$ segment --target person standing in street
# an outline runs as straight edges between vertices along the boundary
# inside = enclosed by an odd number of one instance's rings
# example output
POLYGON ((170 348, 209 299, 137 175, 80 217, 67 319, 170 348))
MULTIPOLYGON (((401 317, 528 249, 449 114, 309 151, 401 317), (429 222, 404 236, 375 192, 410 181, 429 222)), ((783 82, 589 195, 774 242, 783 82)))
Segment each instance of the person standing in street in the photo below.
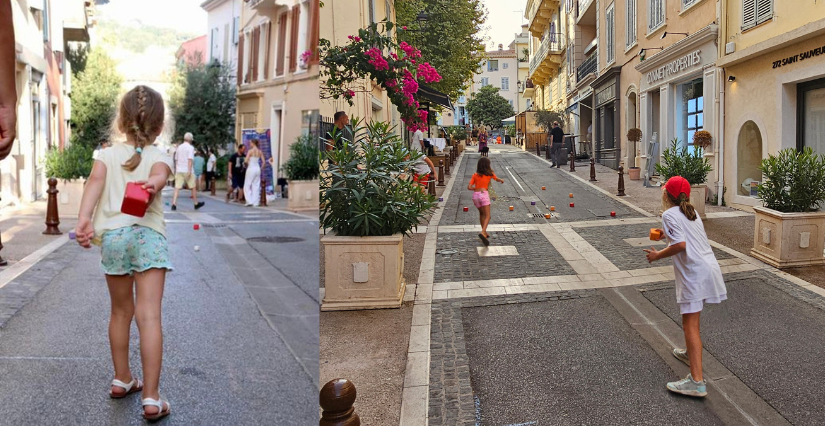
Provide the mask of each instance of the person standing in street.
POLYGON ((231 183, 231 192, 227 192, 227 202, 232 198, 236 202, 241 202, 244 196, 243 192, 246 169, 245 159, 246 157, 246 148, 244 144, 240 144, 237 149, 237 151, 230 156, 228 167, 228 177, 231 183))
POLYGON ((208 158, 206 162, 206 168, 205 177, 206 183, 205 187, 207 191, 211 191, 212 180, 215 176, 215 174, 217 159, 212 148, 207 148, 207 152, 208 158))
POLYGON ((245 183, 243 189, 244 195, 246 199, 246 206, 252 206, 257 207, 260 205, 261 163, 263 159, 262 153, 259 147, 259 141, 256 139, 251 139, 251 147, 245 159, 245 162, 247 166, 246 170, 245 183))
POLYGON ((327 145, 327 150, 334 150, 342 149, 344 144, 344 139, 348 142, 352 142, 352 135, 347 127, 349 123, 349 116, 343 111, 339 111, 334 114, 334 125, 340 135, 339 140, 334 140, 333 136, 330 131, 327 135, 330 142, 327 145))
POLYGON ((700 334, 700 316, 704 303, 720 303, 728 297, 721 270, 710 245, 702 221, 689 201, 691 187, 687 180, 679 176, 674 176, 667 180, 662 191, 662 207, 664 211, 662 215, 663 229, 657 229, 658 239, 668 238, 668 247, 658 252, 654 247, 645 249, 647 260, 651 262, 672 256, 674 265, 676 300, 679 305, 686 345, 686 349, 674 348, 672 353, 676 358, 690 366, 690 374, 684 379, 674 382, 667 383, 667 389, 672 392, 692 396, 703 397, 707 395, 706 383, 703 379, 702 362, 702 344, 700 334))
POLYGON ((196 184, 196 188, 199 192, 203 188, 202 181, 205 163, 206 162, 205 155, 202 150, 198 149, 195 155, 193 165, 193 169, 195 177, 196 184))
POLYGON ((193 137, 192 133, 185 133, 183 142, 177 149, 175 153, 175 187, 171 209, 176 211, 177 207, 176 204, 180 191, 183 187, 184 183, 190 188, 195 205, 194 206, 195 210, 200 209, 206 203, 197 201, 197 187, 194 172, 194 156, 195 150, 192 145, 193 137))
POLYGON ((550 134, 551 136, 551 157, 554 164, 556 168, 560 168, 564 136, 564 132, 560 127, 558 122, 553 122, 553 127, 550 134))
POLYGON ((422 153, 426 153, 424 142, 424 138, 423 133, 420 129, 416 129, 412 136, 411 141, 411 149, 422 153))
POLYGON ((149 87, 137 86, 122 97, 116 122, 120 131, 126 135, 126 142, 102 151, 94 162, 91 174, 85 185, 76 230, 76 240, 81 247, 90 248, 92 244, 101 246, 101 265, 106 278, 111 300, 111 314, 109 322, 109 338, 115 378, 111 382, 110 397, 117 400, 142 390, 143 418, 154 421, 169 414, 172 406, 160 397, 159 386, 163 353, 163 336, 161 320, 161 309, 166 273, 172 270, 166 233, 161 196, 157 197, 165 185, 173 165, 170 157, 152 144, 163 129, 164 105, 161 95, 149 87), (143 218, 121 213, 121 204, 128 182, 138 182, 150 195, 150 200, 143 218), (133 317, 136 319, 140 338, 140 350, 145 383, 133 376, 129 364, 130 329, 133 317))
POLYGON ((478 152, 481 153, 481 156, 486 157, 488 154, 489 149, 487 145, 487 138, 486 127, 482 127, 479 131, 478 136, 478 152))

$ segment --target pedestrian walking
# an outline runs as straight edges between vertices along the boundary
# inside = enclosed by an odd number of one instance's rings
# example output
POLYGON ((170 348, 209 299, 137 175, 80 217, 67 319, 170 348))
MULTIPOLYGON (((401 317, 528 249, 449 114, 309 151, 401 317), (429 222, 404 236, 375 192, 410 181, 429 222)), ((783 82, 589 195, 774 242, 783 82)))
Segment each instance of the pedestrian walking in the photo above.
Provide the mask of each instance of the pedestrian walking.
POLYGON ((483 157, 487 157, 489 149, 487 146, 487 138, 488 136, 485 127, 482 127, 478 134, 478 151, 483 157))
POLYGON ((194 209, 197 210, 204 206, 205 202, 199 202, 197 196, 197 188, 194 170, 195 149, 192 145, 193 137, 192 133, 185 133, 183 142, 178 147, 175 152, 175 186, 171 209, 176 211, 177 207, 176 205, 179 194, 185 183, 191 191, 191 197, 194 201, 194 209))
POLYGON ((682 394, 702 397, 707 395, 706 383, 703 379, 702 366, 702 344, 700 334, 700 315, 704 303, 719 303, 727 298, 725 285, 720 267, 711 249, 702 221, 689 201, 691 187, 687 180, 679 176, 673 176, 665 183, 662 196, 663 210, 662 220, 664 229, 657 229, 658 239, 668 238, 668 247, 660 251, 653 248, 644 251, 649 262, 668 257, 673 257, 676 297, 681 313, 686 345, 686 349, 673 348, 673 355, 690 366, 690 374, 684 379, 666 384, 669 391, 682 394))
POLYGON ((240 202, 244 195, 243 192, 245 180, 246 168, 245 157, 246 159, 246 148, 244 144, 240 144, 237 149, 237 151, 230 156, 228 167, 228 177, 231 183, 231 192, 227 192, 227 202, 233 198, 235 202, 240 202))
POLYGON ((109 324, 109 336, 114 372, 110 393, 111 398, 119 399, 142 390, 143 417, 150 420, 156 420, 170 414, 170 404, 161 398, 159 391, 163 346, 161 319, 161 305, 166 273, 172 270, 165 230, 162 201, 159 196, 173 168, 172 158, 152 144, 163 129, 164 111, 163 99, 159 93, 146 86, 137 86, 122 97, 116 122, 119 130, 126 135, 126 141, 100 152, 84 189, 76 231, 76 240, 83 248, 90 248, 92 244, 100 245, 102 257, 101 265, 106 278, 111 300, 111 314, 109 324), (151 194, 146 214, 141 218, 122 213, 120 207, 128 182, 137 182, 151 194), (139 332, 141 357, 145 382, 133 376, 129 364, 130 329, 133 316, 136 320, 139 332))
POLYGON ((246 170, 245 183, 243 189, 244 195, 246 199, 246 206, 251 206, 258 207, 260 203, 261 164, 263 156, 259 147, 259 141, 252 138, 251 143, 252 146, 246 156, 245 162, 247 166, 246 170))
POLYGON ((196 188, 199 192, 203 186, 202 184, 202 180, 205 164, 206 163, 205 154, 202 150, 198 149, 196 152, 193 163, 193 172, 195 176, 196 188))
POLYGON ((205 177, 206 183, 205 188, 207 191, 211 190, 212 180, 215 176, 216 167, 217 159, 212 148, 208 148, 207 151, 208 158, 206 164, 206 168, 205 177))
POLYGON ((551 157, 554 164, 556 168, 560 168, 561 161, 561 157, 563 145, 564 133, 560 127, 558 122, 553 122, 553 127, 550 134, 551 136, 551 157))
POLYGON ((473 196, 473 203, 478 208, 480 217, 479 217, 482 230, 479 236, 485 246, 489 246, 489 235, 486 230, 491 218, 491 202, 488 190, 491 179, 503 184, 503 180, 497 177, 491 167, 491 162, 488 157, 483 157, 478 160, 476 173, 472 177, 467 189, 474 191, 473 196))

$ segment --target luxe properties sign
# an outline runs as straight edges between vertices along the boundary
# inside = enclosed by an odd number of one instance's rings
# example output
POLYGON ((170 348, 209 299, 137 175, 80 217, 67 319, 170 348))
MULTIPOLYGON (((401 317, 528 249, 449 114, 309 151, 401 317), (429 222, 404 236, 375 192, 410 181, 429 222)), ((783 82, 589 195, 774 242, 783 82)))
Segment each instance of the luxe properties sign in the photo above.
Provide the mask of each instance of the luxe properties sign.
POLYGON ((701 50, 696 50, 688 54, 678 58, 662 66, 647 73, 646 81, 648 85, 655 83, 661 80, 665 80, 685 70, 701 64, 702 60, 700 54, 701 50))

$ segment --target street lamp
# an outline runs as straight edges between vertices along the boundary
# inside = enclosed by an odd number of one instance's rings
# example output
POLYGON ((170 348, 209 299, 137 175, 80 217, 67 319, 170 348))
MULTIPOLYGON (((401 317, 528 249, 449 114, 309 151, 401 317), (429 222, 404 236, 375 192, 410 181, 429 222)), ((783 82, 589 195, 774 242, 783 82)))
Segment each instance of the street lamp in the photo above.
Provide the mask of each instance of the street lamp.
POLYGON ((645 48, 641 49, 639 54, 640 60, 640 61, 644 61, 646 57, 646 51, 649 50, 663 50, 663 47, 658 47, 654 48, 645 48))
POLYGON ((678 32, 668 32, 666 31, 662 34, 661 39, 664 39, 667 35, 671 34, 670 35, 676 34, 683 35, 686 37, 690 36, 689 35, 688 33, 678 32))
POLYGON ((405 31, 412 32, 424 32, 428 28, 429 14, 422 10, 416 17, 416 21, 418 24, 419 30, 409 29, 409 28, 405 31))

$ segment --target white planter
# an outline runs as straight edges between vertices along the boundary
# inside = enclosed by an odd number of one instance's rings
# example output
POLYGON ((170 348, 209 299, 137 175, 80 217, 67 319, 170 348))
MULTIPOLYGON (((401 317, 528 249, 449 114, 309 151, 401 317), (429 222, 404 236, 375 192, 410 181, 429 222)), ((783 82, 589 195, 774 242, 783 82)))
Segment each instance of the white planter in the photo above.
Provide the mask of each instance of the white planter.
POLYGON ((403 277, 404 264, 403 243, 403 234, 396 234, 391 236, 359 237, 345 237, 328 235, 321 238, 321 243, 325 252, 325 293, 321 307, 321 311, 399 308, 403 300, 405 288, 403 277))
POLYGON ((84 187, 86 181, 83 179, 76 179, 74 180, 59 180, 57 188, 59 192, 57 196, 58 206, 58 214, 61 216, 71 216, 75 217, 79 215, 80 208, 84 187))
POLYGON ((694 207, 698 215, 704 220, 706 219, 705 211, 706 195, 706 190, 707 186, 703 184, 691 186, 691 193, 690 202, 694 207))
POLYGON ((296 181, 288 180, 289 195, 287 208, 290 210, 306 210, 319 209, 319 180, 304 180, 296 181))
POLYGON ((763 207, 754 207, 755 217, 754 246, 751 252, 752 256, 777 268, 819 265, 825 265, 825 257, 823 257, 823 242, 825 238, 825 211, 821 211, 805 213, 784 213, 763 207))

